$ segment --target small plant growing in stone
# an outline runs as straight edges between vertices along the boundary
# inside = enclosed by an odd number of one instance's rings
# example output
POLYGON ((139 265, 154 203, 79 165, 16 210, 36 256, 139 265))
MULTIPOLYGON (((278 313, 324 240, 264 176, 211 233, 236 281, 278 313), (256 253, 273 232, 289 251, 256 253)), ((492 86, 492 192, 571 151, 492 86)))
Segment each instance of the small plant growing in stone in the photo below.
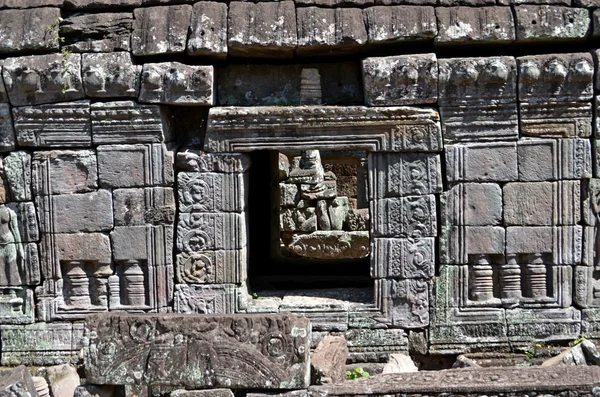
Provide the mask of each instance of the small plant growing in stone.
MULTIPOLYGON (((69 62, 72 51, 62 48, 61 53, 62 56, 61 61, 62 66, 61 69, 61 74, 63 77, 63 82, 62 93, 65 94, 69 88, 69 84, 68 82, 71 77, 71 72, 69 69, 69 62)), ((60 43, 65 43, 65 38, 61 36, 59 32, 60 18, 56 18, 50 25, 46 27, 46 31, 53 35, 58 39, 60 43)))
POLYGON ((346 376, 348 380, 354 380, 363 377, 368 377, 369 373, 366 371, 361 368, 363 367, 357 367, 353 369, 346 371, 346 376))
POLYGON ((580 333, 579 337, 572 342, 572 346, 578 345, 579 344, 588 339, 583 335, 581 334, 580 333))

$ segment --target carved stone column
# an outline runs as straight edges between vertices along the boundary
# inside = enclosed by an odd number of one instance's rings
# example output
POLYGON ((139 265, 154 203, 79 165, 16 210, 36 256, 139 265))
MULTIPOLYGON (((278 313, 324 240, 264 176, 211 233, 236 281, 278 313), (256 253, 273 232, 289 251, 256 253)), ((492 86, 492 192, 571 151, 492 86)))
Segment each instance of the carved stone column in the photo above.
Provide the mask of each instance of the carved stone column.
POLYGON ((137 307, 146 305, 146 295, 145 278, 144 273, 138 262, 132 260, 124 264, 124 270, 122 275, 124 288, 121 290, 123 298, 124 304, 137 307))
POLYGON ((509 255, 508 258, 507 263, 500 267, 500 295, 503 300, 513 300, 517 301, 522 297, 521 288, 521 270, 515 255, 509 255))
POLYGON ((65 295, 65 303, 70 306, 79 307, 84 307, 91 306, 91 300, 89 290, 89 279, 83 267, 84 265, 82 262, 74 261, 67 264, 68 268, 66 272, 63 286, 65 295))
POLYGON ((469 277, 469 282, 470 286, 469 291, 469 296, 471 300, 479 302, 493 300, 493 271, 486 255, 480 255, 474 264, 470 266, 469 277))
POLYGON ((540 253, 531 255, 529 263, 525 267, 525 277, 528 295, 533 298, 543 298, 547 296, 547 288, 546 275, 547 271, 546 266, 543 261, 540 253))

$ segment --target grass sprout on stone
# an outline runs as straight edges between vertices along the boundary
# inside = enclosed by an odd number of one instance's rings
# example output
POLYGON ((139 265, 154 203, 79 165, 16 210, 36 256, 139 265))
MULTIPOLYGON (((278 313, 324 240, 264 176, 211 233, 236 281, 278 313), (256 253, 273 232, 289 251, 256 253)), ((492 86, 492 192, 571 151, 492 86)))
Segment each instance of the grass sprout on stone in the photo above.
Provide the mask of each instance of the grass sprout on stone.
POLYGON ((358 379, 364 377, 368 377, 369 375, 370 374, 361 367, 357 367, 353 369, 346 371, 346 376, 348 380, 353 380, 358 379))

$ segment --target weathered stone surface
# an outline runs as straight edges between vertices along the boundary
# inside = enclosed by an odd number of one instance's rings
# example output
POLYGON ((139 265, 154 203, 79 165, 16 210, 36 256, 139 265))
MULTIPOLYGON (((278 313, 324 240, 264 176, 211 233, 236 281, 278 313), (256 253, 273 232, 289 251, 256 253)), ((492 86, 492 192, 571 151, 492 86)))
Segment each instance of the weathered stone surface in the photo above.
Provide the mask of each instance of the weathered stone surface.
POLYGON ((58 147, 70 146, 75 147, 86 147, 91 145, 90 101, 78 101, 36 106, 29 106, 12 108, 16 135, 19 146, 58 147))
POLYGON ((558 140, 546 139, 522 139, 517 143, 519 178, 520 181, 537 181, 571 179, 579 179, 591 177, 591 150, 589 140, 583 139, 562 139, 558 140))
POLYGON ((517 87, 517 76, 515 59, 511 57, 492 57, 488 58, 452 58, 439 60, 439 100, 441 117, 443 121, 442 125, 445 142, 513 140, 518 138, 517 87))
POLYGON ((234 397, 233 392, 229 389, 211 389, 209 390, 176 390, 170 393, 170 397, 234 397))
POLYGON ((385 310, 393 325, 405 328, 421 328, 429 326, 429 303, 430 283, 425 280, 419 279, 409 279, 405 280, 379 280, 375 283, 381 283, 380 287, 383 299, 386 303, 385 310))
POLYGON ((517 156, 517 144, 508 142, 495 142, 493 143, 478 143, 455 145, 446 145, 446 152, 447 176, 449 182, 496 182, 515 181, 518 179, 517 156))
POLYGON ((407 345, 408 341, 405 331, 401 329, 351 329, 345 332, 345 336, 350 353, 349 358, 349 362, 382 362, 388 359, 390 354, 404 352, 408 351, 407 345))
POLYGON ((50 54, 48 55, 29 56, 14 58, 9 58, 4 61, 3 70, 3 77, 10 102, 13 106, 35 105, 45 103, 62 102, 84 98, 81 76, 81 56, 77 54, 71 54, 66 57, 61 54, 50 54))
POLYGON ((82 342, 83 336, 83 324, 59 323, 37 323, 29 325, 0 325, 0 336, 3 348, 2 365, 53 365, 76 361, 79 351, 83 346, 82 342))
POLYGON ((184 285, 176 285, 174 299, 174 310, 176 313, 195 314, 232 314, 236 312, 237 293, 234 285, 229 284, 215 285, 184 285))
POLYGON ((4 175, 7 181, 11 200, 14 201, 32 201, 31 184, 31 156, 28 152, 20 151, 13 151, 3 159, 4 175))
POLYGON ((112 386, 100 385, 93 385, 88 383, 84 383, 76 388, 74 392, 73 397, 114 397, 116 387, 112 386))
MULTIPOLYGON (((4 103, 7 102, 8 102, 8 97, 6 91, 6 90, 3 79, 0 75, 0 102, 4 103)), ((2 73, 2 69, 4 61, 5 60, 0 60, 0 74, 2 73)))
POLYGON ((581 226, 544 227, 535 227, 531 226, 519 227, 514 226, 506 228, 506 250, 507 254, 534 254, 551 255, 552 263, 559 265, 581 264, 582 241, 583 239, 581 226))
POLYGON ((514 309, 506 310, 507 328, 509 338, 513 341, 520 341, 531 342, 542 339, 552 340, 555 339, 575 339, 581 333, 581 318, 580 311, 571 307, 566 309, 514 309))
POLYGON ((346 380, 345 369, 346 361, 349 353, 344 336, 336 336, 328 335, 322 340, 321 340, 311 355, 312 376, 315 378, 316 384, 331 383, 338 383, 346 380))
POLYGON ((106 190, 100 190, 96 192, 77 194, 48 196, 36 197, 36 205, 39 211, 40 223, 40 228, 41 232, 56 233, 92 232, 109 230, 113 227, 112 206, 112 196, 110 191, 106 190))
POLYGON ((172 225, 175 217, 175 202, 172 188, 149 187, 141 189, 119 189, 113 190, 113 198, 114 218, 115 226, 139 226, 147 224, 158 225, 172 225))
POLYGON ((435 238, 429 238, 409 239, 407 238, 374 238, 372 243, 373 245, 373 253, 371 257, 371 276, 374 278, 421 278, 426 279, 434 276, 435 258, 435 238))
POLYGON ((159 63, 145 64, 143 68, 141 79, 141 87, 139 99, 140 102, 173 104, 182 105, 213 105, 213 91, 214 79, 212 66, 192 66, 186 65, 176 62, 159 63))
POLYGON ((243 173, 249 168, 251 163, 248 155, 239 153, 223 154, 206 153, 200 150, 188 149, 184 149, 177 152, 177 168, 184 171, 218 173, 243 173))
POLYGON ((362 61, 362 67, 365 97, 366 104, 370 106, 408 105, 431 103, 436 103, 438 98, 438 64, 435 54, 419 54, 417 55, 404 55, 389 57, 368 58, 362 61))
POLYGON ((32 164, 32 181, 33 193, 38 196, 42 195, 61 194, 80 193, 91 192, 97 188, 97 178, 98 180, 96 155, 94 151, 88 150, 79 150, 77 151, 38 151, 34 153, 32 164))
POLYGON ((246 244, 246 224, 244 214, 228 213, 180 213, 177 229, 177 248, 179 252, 192 253, 198 253, 207 250, 218 250, 223 249, 228 250, 245 248, 246 244))
POLYGON ((368 257, 370 250, 369 232, 365 231, 345 232, 347 231, 316 231, 309 234, 293 234, 289 240, 284 238, 284 242, 289 249, 299 256, 317 259, 344 259, 368 257))
POLYGON ((305 107, 239 107, 211 108, 205 140, 205 150, 215 152, 231 152, 259 150, 304 150, 308 146, 314 149, 327 150, 415 151, 441 151, 441 136, 438 121, 438 113, 429 109, 423 109, 404 107, 378 108, 351 107, 307 106, 305 107))
POLYGON ((4 324, 30 324, 35 322, 35 308, 34 294, 32 289, 20 287, 0 287, 0 321, 4 324))
POLYGON ((491 43, 509 43, 515 40, 515 33, 513 17, 510 7, 492 6, 479 8, 458 6, 459 7, 437 7, 435 11, 438 23, 439 32, 435 39, 436 43, 442 44, 467 43, 476 43, 480 42, 491 43))
POLYGON ((60 397, 69 397, 73 396, 75 390, 80 384, 79 376, 75 367, 67 364, 57 366, 53 366, 46 368, 46 376, 48 380, 48 384, 53 396, 60 397))
POLYGON ((244 187, 244 179, 242 174, 223 174, 206 172, 204 173, 196 173, 180 172, 177 176, 178 183, 179 205, 180 212, 241 212, 245 209, 246 195, 244 187))
POLYGON ((247 248, 235 250, 209 250, 201 252, 181 253, 176 256, 176 274, 178 282, 190 284, 205 284, 242 283, 246 278, 247 248))
POLYGON ((567 349, 560 354, 544 361, 540 366, 546 367, 560 365, 587 365, 584 353, 581 344, 576 345, 567 349))
POLYGON ((359 105, 363 103, 363 85, 361 80, 359 64, 355 62, 339 62, 339 63, 299 65, 282 65, 230 64, 217 70, 218 87, 217 91, 219 105, 230 106, 285 106, 301 104, 301 79, 302 71, 306 69, 317 69, 321 78, 321 102, 331 105, 359 105))
POLYGON ((91 104, 91 113, 93 140, 94 144, 107 144, 167 142, 171 140, 171 131, 172 125, 168 111, 163 107, 156 105, 139 105, 132 101, 102 102, 91 104))
POLYGON ((423 195, 421 196, 408 196, 397 199, 383 199, 373 201, 371 205, 371 230, 372 236, 380 237, 399 237, 408 238, 435 237, 437 234, 437 217, 432 215, 436 213, 436 207, 434 195, 423 195))
POLYGON ((212 1, 204 1, 195 3, 192 10, 190 33, 187 44, 187 51, 189 55, 195 55, 220 59, 226 58, 228 52, 227 43, 227 15, 228 9, 226 4, 212 1))
POLYGON ((474 226, 501 225, 503 217, 503 194, 502 190, 498 184, 490 183, 461 183, 454 186, 448 191, 443 193, 441 197, 441 219, 444 224, 455 226, 474 226))
MULTIPOLYGON (((9 203, 6 205, 16 216, 18 231, 18 237, 15 232, 15 242, 27 243, 39 241, 39 232, 35 207, 32 202, 21 202, 19 203, 9 203)), ((23 259, 25 261, 27 256, 26 254, 23 259)))
POLYGON ((185 51, 186 47, 188 30, 190 26, 192 7, 191 5, 176 5, 167 7, 160 6, 156 7, 138 8, 134 10, 134 16, 133 31, 131 39, 132 53, 136 56, 180 53, 185 51))
POLYGON ((122 188, 152 186, 171 186, 174 181, 174 153, 165 144, 138 144, 134 145, 99 145, 98 150, 98 166, 99 186, 109 188, 122 188))
POLYGON ((142 5, 143 0, 65 0, 65 6, 69 8, 82 9, 96 9, 119 8, 130 8, 142 5))
POLYGON ((515 7, 516 25, 516 36, 518 41, 561 40, 581 40, 587 37, 590 32, 590 18, 588 9, 567 7, 552 5, 520 5, 515 7))
POLYGON ((102 384, 168 383, 173 386, 182 386, 190 388, 224 386, 238 388, 306 388, 309 383, 309 368, 308 361, 310 326, 308 320, 289 315, 266 315, 258 317, 245 315, 212 317, 184 315, 130 315, 108 314, 87 317, 86 324, 90 338, 89 347, 84 350, 86 376, 89 381, 102 384), (145 334, 132 338, 121 337, 123 326, 135 333, 143 328, 145 334), (181 374, 180 367, 197 368, 181 374), (122 361, 120 355, 127 355, 134 360, 122 361), (155 348, 161 345, 161 354, 157 356, 155 348), (110 354, 100 354, 111 345, 110 354), (250 338, 251 331, 257 338, 250 338))
POLYGON ((356 52, 367 40, 367 35, 361 9, 355 8, 339 8, 333 9, 314 7, 302 7, 296 9, 298 30, 297 53, 301 55, 307 55, 323 53, 329 54, 348 53, 356 52))
POLYGON ((65 38, 64 47, 67 51, 80 52, 97 52, 130 51, 131 34, 133 27, 133 12, 120 12, 118 13, 98 13, 86 14, 78 13, 71 15, 65 17, 60 25, 60 36, 65 38))
POLYGON ((230 2, 228 20, 228 40, 229 54, 233 56, 250 57, 268 57, 285 58, 293 56, 297 43, 296 11, 293 1, 269 2, 262 2, 254 3, 242 1, 230 2))
POLYGON ((389 44, 401 42, 421 40, 430 40, 434 38, 438 32, 434 8, 423 6, 418 7, 408 6, 387 5, 371 7, 363 10, 363 15, 369 44, 389 44))
POLYGON ((504 209, 504 224, 510 226, 514 226, 574 225, 578 224, 580 220, 580 181, 562 181, 560 182, 544 182, 508 183, 503 187, 504 209), (522 199, 527 196, 527 200, 522 199))
POLYGON ((384 374, 370 377, 352 382, 331 385, 311 386, 309 390, 314 393, 332 396, 342 396, 352 394, 367 394, 371 393, 379 395, 402 393, 420 393, 427 392, 432 394, 453 393, 469 393, 486 394, 495 391, 502 393, 528 393, 532 390, 544 393, 552 393, 557 390, 570 390, 589 394, 600 377, 600 369, 593 367, 572 368, 568 367, 546 368, 532 367, 528 368, 516 367, 493 367, 456 370, 426 371, 400 375, 396 374, 384 374))
POLYGON ((411 359, 409 355, 399 354, 391 354, 388 361, 384 367, 382 372, 383 374, 390 373, 401 373, 416 372, 419 370, 411 359))
POLYGON ((0 54, 9 54, 21 52, 55 51, 59 49, 58 23, 60 19, 60 8, 55 8, 46 7, 42 8, 37 8, 21 10, 0 10, 0 54))
POLYGON ((520 118, 521 130, 524 135, 539 137, 562 137, 566 138, 587 137, 591 135, 592 106, 590 102, 593 96, 593 79, 594 63, 590 53, 578 53, 576 54, 561 54, 521 57, 517 59, 519 70, 519 84, 520 118))
POLYGON ((38 394, 35 385, 28 368, 23 365, 21 365, 0 376, 0 386, 4 391, 5 394, 11 395, 17 397, 23 397, 29 395, 32 397, 38 397, 38 394))
POLYGON ((21 0, 0 0, 0 8, 12 8, 17 9, 34 8, 48 6, 62 6, 64 1, 65 0, 29 0, 25 2, 21 0))
POLYGON ((137 65, 133 65, 131 57, 129 53, 122 52, 120 53, 108 53, 86 54, 82 54, 82 64, 83 84, 87 97, 137 97, 139 90, 139 78, 141 66, 137 65))
MULTIPOLYGON (((11 115, 10 106, 8 103, 0 103, 0 151, 10 151, 15 149, 15 144, 16 142, 12 119, 11 115)), ((2 96, 2 91, 0 88, 0 96, 2 96)))
POLYGON ((469 258, 474 255, 503 255, 505 251, 505 229, 498 226, 450 226, 442 228, 440 239, 440 262, 444 264, 465 264, 469 263, 469 258))

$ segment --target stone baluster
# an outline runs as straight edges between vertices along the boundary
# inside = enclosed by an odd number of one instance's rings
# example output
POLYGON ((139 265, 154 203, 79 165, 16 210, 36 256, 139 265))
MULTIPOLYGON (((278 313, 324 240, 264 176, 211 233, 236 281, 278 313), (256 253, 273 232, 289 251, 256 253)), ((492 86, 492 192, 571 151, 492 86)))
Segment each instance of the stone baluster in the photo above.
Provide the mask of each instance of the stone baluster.
POLYGON ((519 300, 521 297, 521 270, 516 258, 516 255, 510 255, 508 258, 507 263, 500 267, 500 293, 502 299, 519 300))
POLYGON ((531 259, 526 266, 524 271, 526 279, 526 283, 528 290, 528 295, 533 298, 542 298, 547 296, 546 274, 547 272, 546 266, 543 261, 540 254, 538 253, 531 256, 531 259))
POLYGON ((91 300, 89 290, 89 279, 83 267, 83 262, 74 261, 67 264, 68 268, 66 273, 64 289, 65 296, 65 303, 70 306, 81 307, 87 307, 91 306, 91 300))
POLYGON ((469 279, 470 286, 469 291, 470 299, 474 301, 488 301, 493 299, 493 272, 492 267, 489 262, 487 256, 481 254, 477 259, 475 264, 470 266, 469 279))
POLYGON ((303 68, 301 74, 301 85, 300 89, 301 103, 303 105, 320 105, 322 101, 321 80, 319 70, 314 68, 303 68))
POLYGON ((137 261, 132 260, 123 265, 125 268, 122 277, 123 277, 124 289, 121 291, 124 295, 122 300, 124 304, 137 307, 146 305, 146 293, 144 272, 137 261))

